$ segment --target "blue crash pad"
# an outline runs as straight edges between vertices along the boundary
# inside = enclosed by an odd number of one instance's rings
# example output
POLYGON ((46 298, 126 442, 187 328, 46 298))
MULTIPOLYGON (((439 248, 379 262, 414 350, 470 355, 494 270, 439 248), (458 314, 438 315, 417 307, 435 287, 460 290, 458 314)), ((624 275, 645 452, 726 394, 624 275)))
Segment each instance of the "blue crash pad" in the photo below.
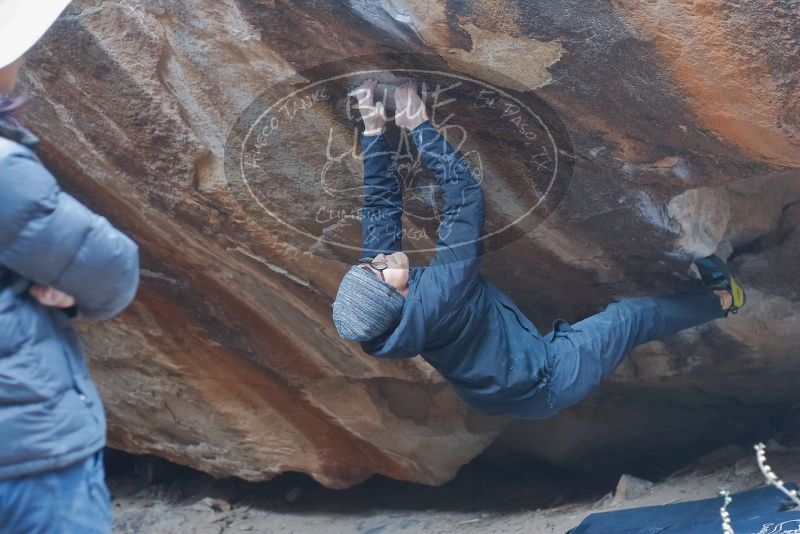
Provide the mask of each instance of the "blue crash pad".
MULTIPOLYGON (((593 514, 588 517, 578 526, 567 534, 718 534, 722 532, 719 510, 723 503, 722 496, 698 501, 593 514)), ((734 495, 728 509, 731 516, 731 523, 736 534, 800 534, 800 511, 783 511, 788 500, 784 494, 773 487, 769 486, 734 495)), ((795 484, 786 484, 791 489, 797 489, 795 484)))

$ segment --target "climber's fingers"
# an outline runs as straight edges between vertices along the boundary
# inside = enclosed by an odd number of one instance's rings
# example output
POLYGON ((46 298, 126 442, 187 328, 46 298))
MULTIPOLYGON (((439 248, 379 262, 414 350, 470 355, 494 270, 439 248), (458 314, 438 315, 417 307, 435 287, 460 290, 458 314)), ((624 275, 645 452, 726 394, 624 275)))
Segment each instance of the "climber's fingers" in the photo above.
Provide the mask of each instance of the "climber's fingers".
POLYGON ((379 119, 385 123, 388 119, 385 106, 382 101, 378 101, 373 105, 359 105, 359 110, 363 120, 372 120, 379 119))
POLYGON ((427 119, 427 115, 424 104, 417 90, 417 84, 415 80, 410 80, 398 86, 395 90, 395 102, 396 106, 395 115, 395 122, 399 116, 401 121, 408 120, 412 120, 421 115, 423 118, 427 119))
POLYGON ((412 103, 415 95, 417 95, 416 83, 414 80, 410 80, 398 86, 395 90, 395 100, 397 109, 405 113, 409 112, 409 107, 412 103))
POLYGON ((359 103, 358 108, 363 119, 367 119, 375 117, 377 114, 385 118, 385 111, 382 102, 379 101, 375 104, 363 105, 359 103))
POLYGON ((386 110, 384 106, 383 102, 379 101, 375 104, 375 112, 379 117, 385 121, 389 118, 387 118, 386 110))
POLYGON ((368 79, 363 82, 350 93, 351 95, 356 97, 360 105, 367 105, 372 106, 374 99, 375 89, 377 85, 377 81, 373 79, 368 79))

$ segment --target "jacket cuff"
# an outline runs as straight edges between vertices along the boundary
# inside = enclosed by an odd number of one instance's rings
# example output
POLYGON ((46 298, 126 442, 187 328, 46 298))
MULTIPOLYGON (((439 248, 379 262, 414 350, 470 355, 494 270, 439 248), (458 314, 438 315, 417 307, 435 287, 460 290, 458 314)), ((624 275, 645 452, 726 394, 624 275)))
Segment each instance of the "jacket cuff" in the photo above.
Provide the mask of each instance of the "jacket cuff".
POLYGON ((385 127, 386 126, 382 126, 381 128, 374 130, 365 130, 363 134, 365 136, 376 136, 381 134, 384 133, 385 127))
POLYGON ((413 129, 411 131, 412 135, 416 131, 424 129, 423 128, 426 124, 432 126, 429 119, 425 119, 423 122, 418 125, 413 129))

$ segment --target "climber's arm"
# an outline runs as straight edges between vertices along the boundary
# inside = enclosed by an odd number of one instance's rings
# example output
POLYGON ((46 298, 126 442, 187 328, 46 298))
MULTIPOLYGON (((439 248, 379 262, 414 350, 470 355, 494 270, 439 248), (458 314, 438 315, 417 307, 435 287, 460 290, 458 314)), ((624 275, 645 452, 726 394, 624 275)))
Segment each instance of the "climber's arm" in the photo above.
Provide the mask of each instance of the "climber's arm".
POLYGON ((432 261, 428 269, 436 274, 452 288, 465 291, 474 283, 478 276, 482 251, 481 235, 483 231, 485 212, 484 199, 480 184, 476 181, 469 167, 469 162, 459 153, 450 144, 430 122, 427 120, 410 131, 427 168, 433 172, 442 191, 444 200, 444 216, 439 226, 436 247, 436 256, 432 261))
POLYGON ((388 254, 402 250, 402 224, 403 200, 396 168, 383 133, 375 135, 364 135, 361 142, 364 161, 364 201, 361 215, 363 256, 373 257, 380 253, 388 254))
POLYGON ((54 288, 75 298, 78 312, 92 318, 108 318, 122 311, 134 298, 139 279, 138 247, 132 240, 116 229, 104 218, 93 213, 82 204, 60 189, 53 176, 32 157, 24 154, 11 154, 2 162, 5 173, 0 176, 0 265, 41 286, 54 288))

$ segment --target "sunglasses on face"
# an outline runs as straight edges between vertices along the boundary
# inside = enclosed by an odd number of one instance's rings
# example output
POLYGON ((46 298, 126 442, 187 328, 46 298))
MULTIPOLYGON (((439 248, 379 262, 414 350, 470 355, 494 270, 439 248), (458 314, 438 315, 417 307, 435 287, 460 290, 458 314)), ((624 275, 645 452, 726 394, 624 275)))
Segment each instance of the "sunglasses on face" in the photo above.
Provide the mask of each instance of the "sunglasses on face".
POLYGON ((378 272, 382 280, 385 281, 385 277, 383 271, 388 268, 388 263, 384 261, 377 261, 373 258, 366 257, 368 258, 362 258, 358 260, 358 264, 367 264, 358 266, 366 270, 371 273, 370 267, 378 272))

